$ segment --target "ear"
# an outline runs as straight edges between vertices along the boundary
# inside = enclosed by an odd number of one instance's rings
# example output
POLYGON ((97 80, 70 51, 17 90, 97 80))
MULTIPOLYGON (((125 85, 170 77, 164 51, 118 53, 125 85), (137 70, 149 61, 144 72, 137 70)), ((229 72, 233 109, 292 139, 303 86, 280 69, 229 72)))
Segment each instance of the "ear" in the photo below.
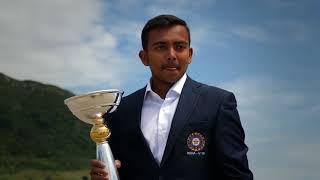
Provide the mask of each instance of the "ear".
POLYGON ((145 50, 141 50, 139 53, 139 56, 141 61, 145 66, 149 66, 148 57, 147 56, 147 52, 145 50))
POLYGON ((187 63, 191 64, 192 60, 193 50, 190 46, 189 51, 189 62, 187 63))

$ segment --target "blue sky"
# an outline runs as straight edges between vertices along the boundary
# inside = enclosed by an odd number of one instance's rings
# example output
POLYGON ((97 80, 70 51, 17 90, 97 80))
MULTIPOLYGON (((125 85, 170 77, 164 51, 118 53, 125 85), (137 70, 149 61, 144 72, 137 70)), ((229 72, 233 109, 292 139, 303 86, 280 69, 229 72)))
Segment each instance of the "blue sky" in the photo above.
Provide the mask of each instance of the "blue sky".
POLYGON ((319 10, 320 2, 316 0, 245 0, 241 1, 231 0, 177 0, 173 2, 168 0, 144 1, 114 0, 104 1, 90 0, 45 2, 40 0, 32 0, 24 2, 0 1, 0 71, 17 79, 30 79, 59 86, 78 93, 101 89, 122 88, 127 95, 146 84, 150 75, 148 68, 141 65, 137 52, 141 49, 140 34, 145 22, 153 16, 166 13, 174 14, 186 20, 190 27, 194 52, 193 61, 187 72, 192 78, 201 82, 227 89, 235 93, 238 101, 240 115, 246 134, 246 142, 250 149, 248 154, 250 166, 258 180, 278 179, 283 180, 320 180, 319 170, 320 156, 314 153, 320 152, 320 97, 318 93, 320 89, 320 35, 319 10))

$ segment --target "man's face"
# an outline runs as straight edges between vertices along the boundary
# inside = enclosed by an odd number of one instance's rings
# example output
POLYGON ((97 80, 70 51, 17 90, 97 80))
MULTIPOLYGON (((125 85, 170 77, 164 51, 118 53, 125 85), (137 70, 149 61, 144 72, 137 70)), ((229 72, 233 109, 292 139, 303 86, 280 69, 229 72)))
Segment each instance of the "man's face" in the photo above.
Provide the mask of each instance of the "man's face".
POLYGON ((141 51, 139 55, 144 65, 149 66, 152 74, 153 82, 171 83, 170 84, 177 82, 183 75, 186 71, 188 66, 192 60, 192 48, 190 48, 189 43, 188 33, 185 27, 181 25, 176 25, 171 27, 151 30, 148 35, 149 39, 148 38, 147 50, 141 51))

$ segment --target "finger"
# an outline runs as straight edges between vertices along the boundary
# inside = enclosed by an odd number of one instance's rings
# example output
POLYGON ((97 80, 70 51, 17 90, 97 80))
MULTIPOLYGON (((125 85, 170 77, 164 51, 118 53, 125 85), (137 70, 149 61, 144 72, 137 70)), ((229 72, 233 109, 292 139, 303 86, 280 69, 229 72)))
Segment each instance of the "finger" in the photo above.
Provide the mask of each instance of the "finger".
POLYGON ((103 176, 94 174, 92 175, 91 176, 91 180, 108 180, 108 177, 107 176, 103 176))
POLYGON ((94 166, 91 170, 91 173, 89 174, 96 175, 107 176, 108 174, 108 172, 104 169, 100 168, 96 168, 94 166))
POLYGON ((96 169, 92 169, 90 173, 91 179, 92 180, 108 180, 108 173, 105 171, 101 171, 96 169))
POLYGON ((91 160, 91 166, 94 167, 101 168, 105 168, 105 166, 103 162, 98 160, 91 160))
POLYGON ((121 161, 119 160, 115 160, 115 164, 116 168, 120 168, 121 166, 121 161))

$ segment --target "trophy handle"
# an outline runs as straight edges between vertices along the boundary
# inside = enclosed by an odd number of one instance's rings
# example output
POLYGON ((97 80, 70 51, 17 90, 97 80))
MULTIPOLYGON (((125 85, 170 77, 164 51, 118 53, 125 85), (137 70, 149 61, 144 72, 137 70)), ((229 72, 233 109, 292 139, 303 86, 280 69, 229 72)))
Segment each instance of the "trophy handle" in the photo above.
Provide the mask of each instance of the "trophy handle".
POLYGON ((109 180, 119 180, 119 177, 116 166, 115 165, 115 161, 113 156, 109 145, 108 142, 104 142, 100 144, 97 144, 96 151, 97 159, 101 161, 105 164, 105 169, 107 170, 108 174, 108 176, 109 180))

